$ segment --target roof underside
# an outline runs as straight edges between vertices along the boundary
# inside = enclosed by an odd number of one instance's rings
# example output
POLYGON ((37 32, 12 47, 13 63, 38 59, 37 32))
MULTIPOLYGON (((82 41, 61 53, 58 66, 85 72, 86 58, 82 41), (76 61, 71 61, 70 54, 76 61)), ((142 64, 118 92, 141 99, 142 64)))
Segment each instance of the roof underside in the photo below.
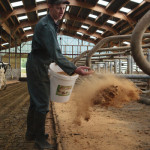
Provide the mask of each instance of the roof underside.
MULTIPOLYGON (((141 3, 134 2, 130 0, 105 0, 106 6, 99 4, 102 0, 70 0, 70 5, 68 11, 66 11, 64 16, 60 23, 60 34, 69 36, 84 40, 95 44, 104 38, 109 36, 116 35, 122 35, 131 34, 135 26, 138 21, 150 8, 150 2, 138 0, 136 1, 141 1, 141 3), (128 12, 123 12, 119 10, 122 8, 128 8, 128 12), (90 14, 95 16, 95 19, 89 16, 90 14), (108 20, 113 21, 114 24, 109 23, 108 20), (83 34, 81 35, 77 33, 83 34)), ((40 16, 39 13, 48 12, 47 0, 42 0, 44 1, 37 2, 37 0, 1 0, 0 3, 0 46, 1 44, 0 50, 5 49, 9 47, 9 45, 5 45, 5 43, 11 43, 10 45, 12 48, 15 44, 20 45, 21 42, 29 41, 32 40, 32 36, 27 36, 33 34, 35 25, 38 21, 43 15, 40 16), (20 1, 24 4, 18 7, 12 7, 12 3, 20 1), (27 16, 26 19, 21 20, 18 18, 22 16, 27 16), (23 28, 30 27, 26 30, 23 28)), ((150 32, 148 28, 146 32, 150 32)))

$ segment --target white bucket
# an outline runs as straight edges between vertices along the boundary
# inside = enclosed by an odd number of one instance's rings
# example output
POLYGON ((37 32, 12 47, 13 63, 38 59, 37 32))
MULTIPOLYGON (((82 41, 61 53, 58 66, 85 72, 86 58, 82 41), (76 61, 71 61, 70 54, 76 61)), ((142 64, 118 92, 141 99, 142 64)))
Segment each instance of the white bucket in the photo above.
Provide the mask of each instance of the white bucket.
POLYGON ((51 101, 56 102, 61 102, 59 103, 67 102, 69 99, 71 94, 76 80, 79 76, 79 75, 68 76, 66 75, 60 74, 57 72, 63 72, 63 71, 59 66, 54 63, 51 63, 49 67, 50 81, 50 97, 51 101))

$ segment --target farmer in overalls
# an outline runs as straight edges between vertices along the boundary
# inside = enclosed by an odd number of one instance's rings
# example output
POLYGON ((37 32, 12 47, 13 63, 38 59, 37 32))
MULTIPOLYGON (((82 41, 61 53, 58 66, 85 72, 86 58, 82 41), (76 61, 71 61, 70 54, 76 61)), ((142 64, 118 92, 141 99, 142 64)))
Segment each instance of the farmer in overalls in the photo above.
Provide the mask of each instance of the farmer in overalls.
POLYGON ((49 149, 53 148, 53 146, 47 142, 48 134, 45 134, 45 125, 46 115, 49 110, 50 88, 50 81, 48 75, 48 70, 50 63, 54 62, 65 72, 69 75, 76 73, 80 75, 84 75, 91 74, 90 70, 89 72, 84 71, 84 69, 88 69, 89 70, 90 68, 85 66, 77 67, 71 62, 66 59, 61 53, 61 52, 57 39, 57 32, 58 28, 57 21, 61 19, 63 17, 66 7, 69 3, 67 0, 49 0, 48 4, 49 8, 49 12, 47 16, 43 17, 38 23, 35 28, 34 34, 32 42, 32 50, 28 57, 27 64, 26 69, 27 67, 27 77, 28 89, 30 96, 30 106, 28 112, 27 119, 27 123, 26 140, 35 140, 35 145, 41 149, 49 149))

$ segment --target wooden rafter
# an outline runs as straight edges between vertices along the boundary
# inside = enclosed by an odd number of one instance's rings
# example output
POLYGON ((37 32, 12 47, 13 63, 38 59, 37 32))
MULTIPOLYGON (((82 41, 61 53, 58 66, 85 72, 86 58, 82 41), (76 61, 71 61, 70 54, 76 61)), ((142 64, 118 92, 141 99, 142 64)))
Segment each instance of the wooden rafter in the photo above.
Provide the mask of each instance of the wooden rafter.
POLYGON ((84 39, 84 38, 80 36, 74 35, 61 31, 59 34, 60 35, 65 35, 70 36, 74 38, 75 38, 86 41, 91 43, 95 44, 97 43, 93 40, 88 39, 84 39))
POLYGON ((94 37, 98 38, 102 39, 102 36, 100 34, 96 33, 91 33, 84 29, 80 28, 73 27, 69 25, 62 24, 62 26, 60 26, 64 29, 68 29, 76 32, 82 32, 84 34, 91 36, 96 36, 94 37))
POLYGON ((101 25, 98 23, 92 21, 88 19, 84 19, 71 15, 70 16, 67 12, 64 17, 65 19, 74 20, 87 24, 91 25, 90 24, 93 26, 97 26, 96 27, 111 31, 112 32, 115 34, 117 34, 117 31, 114 29, 110 27, 105 25, 101 25))
MULTIPOLYGON (((89 4, 73 0, 71 2, 70 0, 70 5, 75 6, 81 7, 94 10, 95 11, 103 13, 117 18, 122 19, 126 21, 129 21, 135 23, 135 21, 132 17, 132 19, 129 17, 126 18, 123 13, 114 13, 110 11, 109 11, 102 7, 98 5, 93 6, 89 4)), ((22 14, 38 10, 47 9, 48 7, 47 3, 45 3, 41 4, 39 6, 39 3, 36 7, 28 8, 24 9, 26 8, 20 8, 13 10, 13 11, 6 14, 4 16, 0 21, 1 23, 5 22, 8 18, 14 15, 22 14)))

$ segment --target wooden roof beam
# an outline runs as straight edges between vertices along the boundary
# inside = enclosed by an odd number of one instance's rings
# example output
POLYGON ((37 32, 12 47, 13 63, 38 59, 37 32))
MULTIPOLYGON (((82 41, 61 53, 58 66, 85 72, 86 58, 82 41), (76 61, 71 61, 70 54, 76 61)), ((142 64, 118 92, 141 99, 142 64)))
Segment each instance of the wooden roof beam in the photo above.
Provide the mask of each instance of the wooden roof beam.
POLYGON ((14 27, 12 35, 13 34, 14 35, 17 31, 19 28, 23 28, 29 26, 36 25, 39 20, 35 20, 37 21, 25 21, 21 23, 16 27, 14 27))
POLYGON ((96 33, 92 33, 88 32, 89 31, 84 29, 73 27, 69 25, 62 24, 62 26, 61 26, 63 29, 72 30, 76 32, 81 32, 86 35, 93 36, 97 38, 98 38, 102 39, 101 35, 96 33))
MULTIPOLYGON (((67 12, 64 17, 65 19, 69 20, 73 20, 87 24, 89 24, 93 26, 96 26, 98 28, 102 28, 109 31, 113 32, 114 34, 118 34, 117 31, 110 27, 105 25, 99 25, 99 24, 94 22, 87 19, 83 20, 85 19, 78 18, 75 16, 71 15, 70 16, 67 12)), ((27 21, 25 21, 21 23, 21 24, 16 27, 16 25, 13 29, 13 34, 15 34, 15 33, 19 28, 23 28, 23 27, 35 25, 39 20, 33 22, 27 21)))
POLYGON ((98 5, 93 6, 89 4, 84 2, 80 2, 75 0, 68 0, 70 1, 70 5, 77 6, 85 8, 94 10, 95 11, 100 12, 111 16, 127 21, 131 21, 129 22, 135 23, 136 21, 132 18, 128 17, 126 18, 123 13, 118 12, 116 13, 113 12, 105 9, 105 8, 98 5))
MULTIPOLYGON (((133 22, 131 23, 135 23, 135 21, 132 17, 132 19, 129 17, 124 17, 126 16, 122 13, 116 12, 118 13, 114 13, 110 11, 109 11, 102 7, 98 5, 93 6, 89 4, 84 2, 80 2, 75 0, 68 0, 70 1, 70 5, 75 6, 81 7, 94 10, 95 11, 103 13, 114 17, 128 21, 130 21, 130 23, 133 22)), ((5 22, 10 16, 15 15, 26 13, 34 11, 43 9, 47 9, 48 7, 47 3, 42 3, 44 4, 39 4, 35 7, 29 8, 24 9, 26 8, 19 8, 12 11, 13 12, 6 13, 6 16, 4 13, 2 16, 4 15, 5 16, 1 19, 0 20, 1 23, 5 22)))
POLYGON ((135 11, 140 7, 146 3, 144 0, 142 3, 141 3, 136 7, 130 11, 127 15, 129 15, 135 11))
POLYGON ((8 38, 7 40, 6 37, 3 35, 1 35, 1 38, 6 42, 8 42, 8 38))
POLYGON ((79 22, 80 22, 94 26, 96 26, 96 27, 105 29, 105 30, 113 32, 115 34, 119 33, 114 29, 108 26, 104 25, 100 25, 100 24, 87 19, 83 19, 72 15, 69 15, 67 12, 64 17, 66 19, 71 20, 75 20, 79 22))
POLYGON ((14 38, 12 35, 12 30, 4 23, 2 24, 1 25, 3 29, 4 30, 10 35, 13 40, 14 38))
POLYGON ((35 33, 31 30, 30 31, 26 31, 24 34, 20 35, 20 39, 22 39, 26 36, 30 34, 31 34, 35 33))
POLYGON ((65 35, 75 38, 86 41, 91 43, 96 44, 96 42, 92 40, 88 39, 85 39, 77 35, 73 35, 62 31, 58 34, 63 35, 65 35))
MULTIPOLYGON (((26 41, 26 39, 23 38, 29 34, 33 34, 34 33, 33 31, 27 31, 24 34, 22 34, 20 39, 23 39, 23 41, 26 41)), ((96 44, 96 42, 94 40, 91 39, 90 41, 90 38, 85 41, 91 42, 90 43, 93 43, 96 44)), ((72 34, 69 34, 67 33, 67 35, 74 37, 74 38, 79 38, 80 36, 77 36, 77 35, 72 35, 72 34)), ((63 35, 66 35, 66 33, 62 31, 59 34, 62 34, 63 33, 63 35), (64 34, 65 33, 65 34, 64 34)), ((85 40, 86 39, 80 38, 80 39, 85 40)), ((66 29, 66 28, 65 28, 66 29)))
POLYGON ((11 12, 9 12, 5 14, 1 15, 4 17, 0 19, 0 23, 3 23, 4 22, 9 18, 14 15, 27 14, 25 13, 32 12, 38 10, 47 9, 48 7, 47 3, 42 3, 44 4, 39 4, 35 7, 29 8, 24 9, 26 8, 17 8, 11 12))

